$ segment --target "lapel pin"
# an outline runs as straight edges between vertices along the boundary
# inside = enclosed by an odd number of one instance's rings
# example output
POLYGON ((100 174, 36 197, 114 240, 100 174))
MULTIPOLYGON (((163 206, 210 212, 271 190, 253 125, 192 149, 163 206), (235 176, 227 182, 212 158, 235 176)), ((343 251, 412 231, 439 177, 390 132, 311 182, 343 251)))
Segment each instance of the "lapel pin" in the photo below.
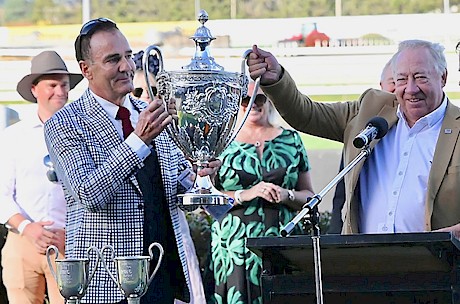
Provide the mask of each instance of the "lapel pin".
POLYGON ((446 134, 451 134, 452 133, 452 129, 445 129, 444 132, 446 134))

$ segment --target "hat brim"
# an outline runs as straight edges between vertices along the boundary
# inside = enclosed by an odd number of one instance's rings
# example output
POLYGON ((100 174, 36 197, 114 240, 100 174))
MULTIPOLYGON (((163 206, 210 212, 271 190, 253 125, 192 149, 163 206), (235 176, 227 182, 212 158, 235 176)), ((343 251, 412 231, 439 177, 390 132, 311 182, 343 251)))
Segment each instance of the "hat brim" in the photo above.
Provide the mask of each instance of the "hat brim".
POLYGON ((39 77, 44 75, 57 74, 69 75, 69 79, 70 89, 71 90, 83 79, 83 75, 79 74, 72 73, 66 72, 62 70, 57 70, 55 71, 50 71, 44 74, 31 74, 27 75, 20 80, 17 85, 17 91, 25 100, 36 103, 37 101, 31 91, 32 85, 35 80, 39 77))

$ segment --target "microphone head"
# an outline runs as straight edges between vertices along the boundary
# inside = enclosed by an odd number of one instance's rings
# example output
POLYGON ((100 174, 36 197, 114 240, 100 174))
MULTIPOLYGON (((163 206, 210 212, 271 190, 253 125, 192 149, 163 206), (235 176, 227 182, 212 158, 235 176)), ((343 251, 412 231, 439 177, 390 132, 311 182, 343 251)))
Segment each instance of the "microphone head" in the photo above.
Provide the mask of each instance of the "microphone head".
POLYGON ((376 128, 377 130, 376 140, 377 139, 379 139, 386 135, 387 131, 388 133, 388 127, 389 129, 388 123, 384 118, 376 116, 377 117, 372 118, 368 123, 368 126, 372 126, 376 128))

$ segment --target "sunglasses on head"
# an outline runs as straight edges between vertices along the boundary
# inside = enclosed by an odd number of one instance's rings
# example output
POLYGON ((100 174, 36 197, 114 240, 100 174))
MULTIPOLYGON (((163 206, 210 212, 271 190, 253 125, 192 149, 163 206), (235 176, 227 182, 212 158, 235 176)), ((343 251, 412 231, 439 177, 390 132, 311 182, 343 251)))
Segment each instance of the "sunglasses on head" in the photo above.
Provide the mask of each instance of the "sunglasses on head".
MULTIPOLYGON (((258 107, 262 107, 265 103, 267 101, 267 97, 265 95, 261 94, 257 94, 255 99, 254 104, 258 107)), ((251 96, 247 96, 242 99, 241 106, 246 107, 248 106, 251 96)))
POLYGON ((82 27, 78 36, 75 42, 75 49, 76 57, 77 61, 83 60, 83 57, 81 47, 81 39, 88 35, 91 35, 97 27, 104 24, 108 24, 112 25, 116 28, 116 23, 111 20, 107 18, 99 18, 88 21, 82 27))
MULTIPOLYGON (((140 98, 141 97, 144 90, 144 89, 140 87, 133 89, 133 94, 136 98, 140 98)), ((151 86, 152 91, 154 96, 156 96, 158 92, 156 87, 155 86, 151 86)))

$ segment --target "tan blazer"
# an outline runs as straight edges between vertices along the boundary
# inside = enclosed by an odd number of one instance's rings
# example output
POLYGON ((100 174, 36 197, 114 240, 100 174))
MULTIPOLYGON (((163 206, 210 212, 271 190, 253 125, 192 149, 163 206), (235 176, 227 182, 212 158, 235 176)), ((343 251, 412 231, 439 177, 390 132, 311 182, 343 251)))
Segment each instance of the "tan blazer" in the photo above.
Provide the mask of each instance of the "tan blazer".
MULTIPOLYGON (((370 89, 363 93, 357 101, 332 103, 319 103, 311 101, 308 97, 299 92, 295 83, 287 71, 276 84, 261 87, 274 103, 283 118, 293 127, 302 132, 344 143, 344 158, 346 164, 356 157, 361 150, 354 147, 352 143, 354 138, 372 117, 380 116, 386 119, 390 128, 397 122, 396 110, 398 104, 394 94, 389 93, 374 89, 370 89)), ((459 141, 460 121, 460 109, 448 101, 446 112, 437 143, 428 182, 425 210, 425 230, 428 231, 460 223, 460 145, 459 141)), ((361 169, 364 162, 360 161, 345 177, 346 202, 343 210, 345 217, 342 233, 348 234, 361 233, 358 226, 359 220, 359 196, 355 195, 355 190, 361 169)), ((380 141, 376 140, 371 143, 371 149, 380 141)))

